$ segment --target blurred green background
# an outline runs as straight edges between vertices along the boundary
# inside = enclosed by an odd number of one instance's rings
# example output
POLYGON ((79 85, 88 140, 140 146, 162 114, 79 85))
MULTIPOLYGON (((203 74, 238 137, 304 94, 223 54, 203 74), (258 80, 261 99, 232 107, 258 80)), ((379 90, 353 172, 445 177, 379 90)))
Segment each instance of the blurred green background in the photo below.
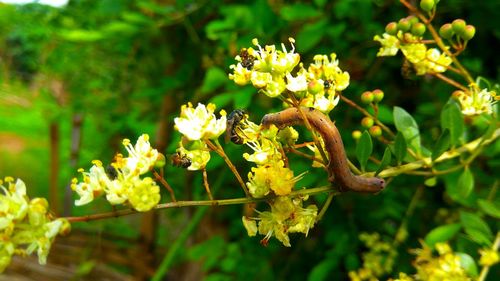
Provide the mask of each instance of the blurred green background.
MULTIPOLYGON (((351 85, 342 93, 356 102, 363 91, 379 88, 385 92, 385 102, 381 109, 381 119, 390 126, 392 106, 402 106, 418 120, 424 143, 432 143, 439 134, 436 114, 453 91, 450 86, 426 77, 406 79, 401 75, 402 58, 396 57, 383 59, 375 57, 379 46, 373 39, 373 35, 383 33, 385 25, 407 15, 407 10, 397 1, 374 0, 302 1, 259 0, 244 1, 70 0, 66 6, 58 8, 38 4, 16 5, 0 4, 0 176, 20 177, 27 183, 29 195, 47 197, 58 214, 79 215, 110 211, 111 207, 103 199, 82 207, 72 207, 74 196, 66 190, 78 167, 89 168, 93 159, 110 162, 115 153, 122 151, 121 140, 127 138, 134 140, 143 133, 150 134, 154 146, 167 155, 174 153, 180 136, 171 129, 183 103, 212 102, 229 112, 237 108, 247 108, 252 120, 258 122, 263 115, 279 107, 280 103, 257 93, 253 87, 238 87, 226 77, 240 47, 250 47, 252 38, 258 38, 261 44, 278 44, 293 36, 303 62, 307 65, 315 54, 337 53, 341 68, 351 73, 351 85)), ((110 220, 74 224, 72 229, 83 237, 79 244, 84 250, 70 261, 78 267, 76 276, 85 277, 95 269, 95 264, 102 263, 137 279, 149 278, 167 253, 171 263, 167 278, 176 280, 346 280, 348 271, 360 268, 362 252, 367 250, 357 237, 363 232, 376 232, 390 242, 402 221, 411 198, 425 178, 404 176, 396 178, 383 193, 377 196, 346 194, 336 198, 322 221, 305 238, 299 234, 291 237, 292 248, 286 248, 273 239, 268 247, 261 246, 258 238, 249 238, 241 223, 243 206, 162 210, 155 215, 137 215, 110 220), (123 260, 109 258, 104 249, 109 249, 127 258, 123 260)), ((439 2, 436 23, 440 25, 459 17, 476 26, 477 33, 464 54, 463 63, 473 73, 499 82, 499 32, 500 5, 498 1, 467 1, 452 0, 439 2)), ((393 272, 412 272, 409 249, 419 247, 418 240, 436 226, 455 220, 457 204, 444 195, 444 183, 440 182, 436 187, 425 189, 407 225, 409 238, 397 248, 399 255, 393 272)), ((179 199, 206 199, 199 174, 168 166, 164 173, 179 199)), ((217 199, 243 196, 234 178, 217 156, 213 155, 208 168, 210 182, 217 199)), ((353 158, 355 146, 350 132, 360 128, 361 114, 342 103, 330 114, 341 130, 349 155, 353 158)), ((480 159, 483 171, 475 184, 487 186, 495 180, 494 169, 499 167, 498 150, 488 158, 480 159)), ((245 176, 251 167, 241 157, 241 147, 227 143, 226 152, 245 176)), ((326 182, 322 172, 310 172, 298 186, 314 187, 326 182)), ((458 249, 477 257, 477 246, 460 236, 455 239, 458 249)), ((310 163, 297 161, 292 165, 297 174, 309 169, 310 163)), ((381 157, 384 147, 376 142, 376 156, 381 157)), ((320 205, 327 196, 318 196, 311 199, 320 205)), ((164 203, 168 197, 166 191, 162 197, 164 203)))

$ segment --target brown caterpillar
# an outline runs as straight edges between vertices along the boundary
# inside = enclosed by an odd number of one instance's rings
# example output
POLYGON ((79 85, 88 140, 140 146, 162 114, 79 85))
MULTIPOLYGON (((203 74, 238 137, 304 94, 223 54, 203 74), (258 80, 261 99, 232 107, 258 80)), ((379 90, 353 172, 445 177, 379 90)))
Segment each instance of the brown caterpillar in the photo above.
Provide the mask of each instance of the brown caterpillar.
POLYGON ((303 114, 297 108, 289 108, 277 113, 268 114, 263 117, 261 122, 262 126, 267 127, 273 124, 281 129, 288 126, 304 124, 303 116, 306 116, 308 121, 314 130, 320 133, 324 141, 326 151, 330 159, 327 168, 329 175, 329 181, 338 184, 341 191, 346 191, 350 190, 360 192, 374 193, 382 190, 385 186, 385 182, 382 178, 372 177, 369 178, 353 175, 348 166, 347 162, 347 158, 342 140, 339 131, 331 120, 321 112, 313 108, 300 107, 303 114))

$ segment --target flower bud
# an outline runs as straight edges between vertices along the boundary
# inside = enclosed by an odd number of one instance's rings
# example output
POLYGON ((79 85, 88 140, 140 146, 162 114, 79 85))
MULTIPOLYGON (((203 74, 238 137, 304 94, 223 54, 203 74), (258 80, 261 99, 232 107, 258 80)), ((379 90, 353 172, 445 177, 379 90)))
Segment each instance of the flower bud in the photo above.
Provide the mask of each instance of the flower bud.
POLYGON ((457 19, 453 21, 452 24, 453 31, 457 34, 461 35, 464 31, 465 30, 466 22, 462 19, 457 19))
POLYGON ((308 84, 308 89, 306 90, 310 91, 308 92, 314 95, 320 92, 324 89, 324 86, 316 80, 311 80, 308 84))
POLYGON ((379 103, 384 97, 384 93, 383 91, 379 89, 376 89, 373 91, 372 92, 374 96, 374 101, 375 103, 379 103))
POLYGON ((388 35, 392 35, 395 36, 396 35, 398 30, 398 26, 396 22, 390 22, 390 23, 386 25, 385 29, 386 33, 390 34, 388 35))
POLYGON ((435 1, 433 0, 421 0, 420 3, 420 7, 423 11, 428 12, 429 12, 433 9, 435 5, 435 1))
POLYGON ((411 27, 411 22, 406 18, 402 18, 404 19, 400 19, 397 25, 398 29, 404 31, 404 32, 409 31, 411 27))
POLYGON ((369 91, 364 91, 366 92, 362 93, 361 97, 361 101, 365 104, 369 104, 373 102, 374 98, 374 97, 373 93, 369 91))
POLYGON ((443 25, 442 25, 439 30, 439 34, 442 38, 446 39, 450 39, 453 37, 454 33, 452 26, 452 24, 448 23, 443 25))
POLYGON ((380 126, 376 125, 369 128, 369 132, 372 137, 380 137, 382 134, 382 130, 380 126))
POLYGON ((374 124, 374 120, 372 118, 368 117, 364 117, 361 121, 361 125, 365 128, 367 129, 372 127, 374 124))
POLYGON ((163 153, 158 153, 157 159, 156 160, 154 164, 154 167, 157 168, 161 168, 165 166, 166 162, 166 158, 163 153))
POLYGON ((69 234, 71 230, 71 225, 68 220, 64 219, 59 219, 62 220, 62 224, 63 223, 59 231, 59 234, 64 236, 65 235, 69 234))
POLYGON ((422 23, 418 22, 414 24, 413 24, 411 28, 411 33, 416 36, 421 36, 425 33, 426 29, 426 26, 422 23))
POLYGON ((475 34, 475 27, 471 25, 467 25, 464 30, 461 36, 465 41, 467 41, 473 38, 475 34))
POLYGON ((409 16, 405 18, 411 23, 409 24, 414 24, 420 21, 419 20, 417 17, 413 16, 409 16))
POLYGON ((358 140, 362 135, 361 131, 357 130, 354 130, 352 133, 352 135, 353 139, 358 140))

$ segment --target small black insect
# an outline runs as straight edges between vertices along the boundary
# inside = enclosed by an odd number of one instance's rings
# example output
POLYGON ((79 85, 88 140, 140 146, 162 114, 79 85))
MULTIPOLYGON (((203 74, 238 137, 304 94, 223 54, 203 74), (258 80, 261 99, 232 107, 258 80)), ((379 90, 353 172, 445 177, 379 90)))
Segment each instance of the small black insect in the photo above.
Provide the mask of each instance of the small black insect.
POLYGON ((324 84, 324 89, 329 89, 331 85, 331 82, 329 80, 325 80, 323 84, 324 84))
POLYGON ((225 139, 228 143, 230 139, 234 144, 243 144, 244 140, 236 133, 236 129, 240 122, 246 118, 247 118, 247 115, 245 111, 240 109, 236 109, 229 114, 227 118, 226 127, 226 132, 225 139))
POLYGON ((118 170, 111 164, 110 164, 106 166, 105 171, 109 179, 112 180, 116 179, 118 176, 118 170))
POLYGON ((181 155, 178 151, 176 154, 172 155, 171 160, 173 165, 177 167, 183 168, 187 168, 192 165, 191 159, 190 159, 185 155, 181 155))
POLYGON ((241 59, 241 65, 247 69, 250 70, 252 69, 254 65, 255 57, 249 54, 246 48, 241 49, 241 50, 239 55, 241 59))

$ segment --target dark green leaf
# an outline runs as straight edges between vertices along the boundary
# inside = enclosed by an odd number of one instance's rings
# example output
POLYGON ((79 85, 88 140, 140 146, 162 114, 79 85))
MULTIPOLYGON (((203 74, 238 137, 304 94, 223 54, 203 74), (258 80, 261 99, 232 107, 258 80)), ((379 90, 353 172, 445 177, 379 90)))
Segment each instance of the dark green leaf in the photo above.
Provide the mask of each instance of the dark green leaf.
POLYGON ((356 150, 356 155, 359 162, 361 166, 361 168, 364 172, 367 162, 367 161, 372 152, 373 148, 372 140, 370 134, 366 131, 364 131, 357 145, 356 150))
POLYGON ((297 48, 302 52, 308 51, 316 45, 322 38, 326 30, 328 21, 324 19, 314 23, 306 24, 297 35, 297 48))
POLYGON ((461 211, 460 214, 460 219, 461 223, 464 228, 466 233, 469 237, 471 239, 476 242, 487 246, 491 245, 492 239, 493 239, 493 235, 487 223, 483 220, 477 215, 469 212, 461 211))
POLYGON ((325 259, 316 265, 309 274, 308 279, 308 281, 316 281, 329 280, 329 275, 331 274, 331 270, 332 270, 337 266, 337 262, 335 260, 329 259, 325 259))
POLYGON ((448 241, 454 237, 462 227, 460 223, 454 223, 456 224, 451 224, 439 226, 435 228, 428 233, 425 238, 425 242, 428 246, 433 247, 436 243, 448 241))
POLYGON ((280 12, 282 18, 289 21, 305 20, 308 19, 321 15, 321 12, 309 4, 301 3, 296 3, 298 4, 287 5, 282 8, 280 12))
POLYGON ((219 94, 210 99, 210 102, 215 104, 217 107, 218 108, 223 108, 227 106, 234 98, 235 97, 234 93, 230 92, 229 93, 225 93, 219 94))
POLYGON ((450 144, 450 134, 448 129, 445 129, 437 141, 437 142, 432 152, 432 160, 434 161, 440 156, 449 148, 450 144))
POLYGON ((447 128, 450 132, 450 141, 453 146, 460 144, 461 140, 464 130, 464 122, 462 114, 458 105, 454 102, 449 102, 451 103, 446 104, 441 113, 441 126, 443 130, 447 128))
POLYGON ((469 195, 472 191, 474 187, 474 178, 472 173, 469 168, 465 168, 463 173, 462 173, 458 179, 456 192, 459 197, 464 198, 468 197, 469 195))
POLYGON ((454 253, 459 257, 461 267, 465 270, 468 276, 473 277, 477 277, 478 275, 477 265, 475 263, 474 259, 469 255, 465 253, 456 252, 458 253, 454 253))
POLYGON ((379 173, 389 165, 391 161, 391 152, 389 148, 387 147, 384 152, 381 162, 378 169, 377 168, 376 174, 378 174, 379 173))
POLYGON ((416 122, 411 115, 402 108, 395 106, 393 112, 395 125, 398 131, 401 132, 409 146, 411 148, 419 154, 420 154, 421 148, 420 135, 418 126, 416 122))
POLYGON ((396 158, 398 163, 401 163, 404 159, 406 155, 407 151, 407 146, 406 141, 404 137, 401 133, 398 133, 395 138, 394 150, 394 154, 396 158))
POLYGON ((492 202, 486 201, 488 200, 479 199, 478 202, 478 204, 481 210, 488 215, 498 219, 500 219, 500 208, 492 202))
POLYGON ((201 92, 204 93, 209 93, 215 90, 219 87, 223 85, 228 82, 227 74, 221 69, 217 67, 212 67, 207 70, 207 71, 204 78, 203 83, 201 87, 201 92))

